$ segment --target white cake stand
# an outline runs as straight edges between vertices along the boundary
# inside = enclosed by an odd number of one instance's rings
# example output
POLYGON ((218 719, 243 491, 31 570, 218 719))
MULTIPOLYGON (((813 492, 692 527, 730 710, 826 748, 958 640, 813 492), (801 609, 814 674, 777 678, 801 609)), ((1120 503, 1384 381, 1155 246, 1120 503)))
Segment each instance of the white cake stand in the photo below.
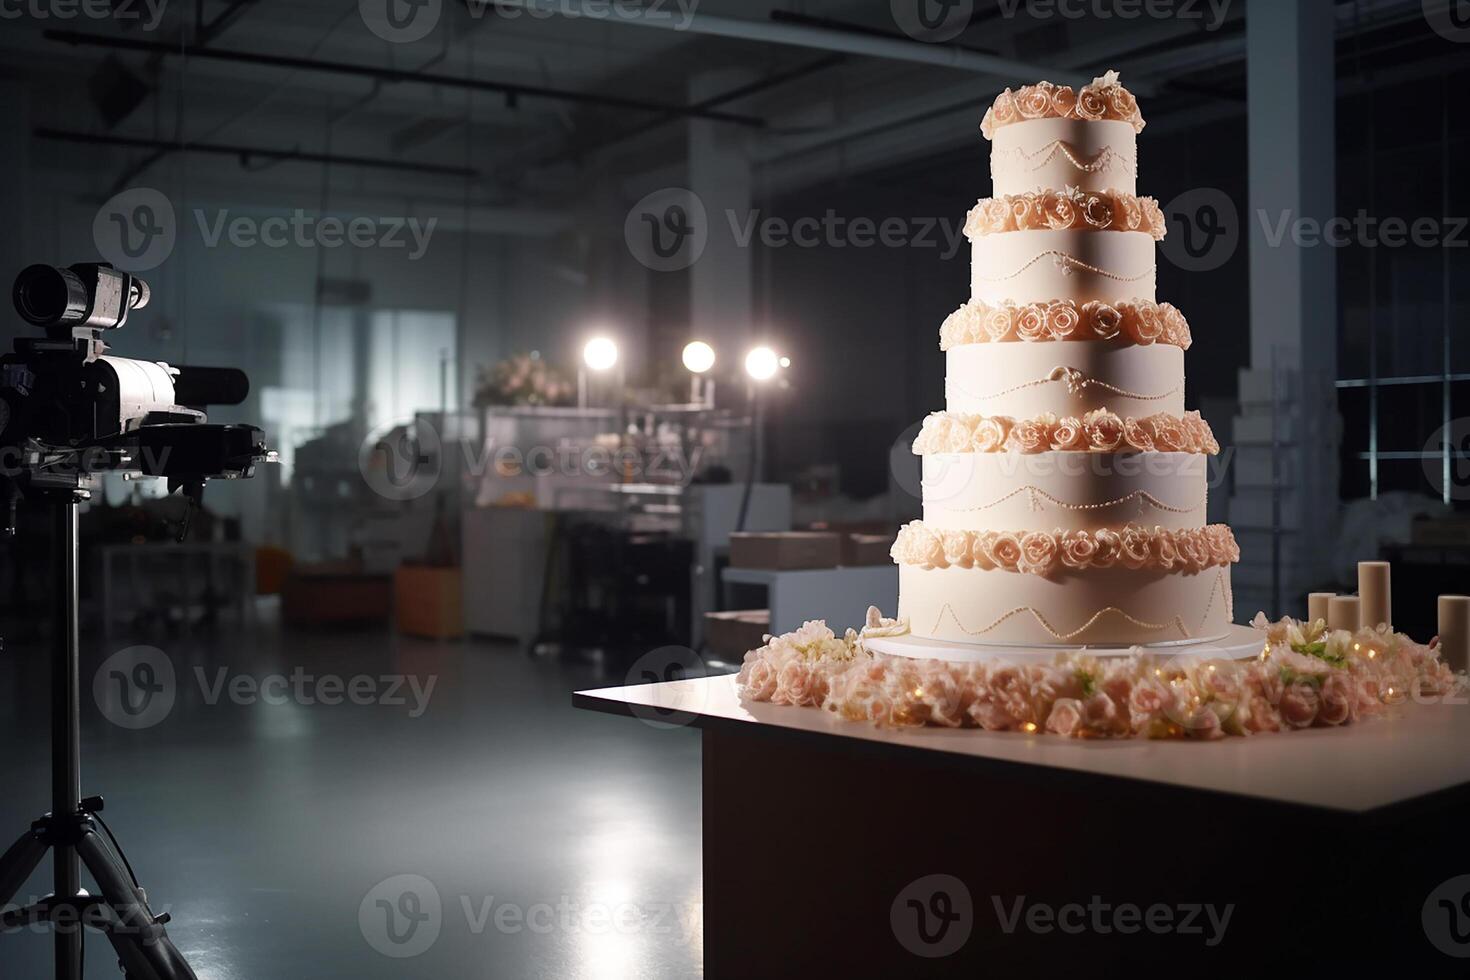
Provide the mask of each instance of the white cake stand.
POLYGON ((1220 636, 1195 640, 1161 642, 1132 647, 1059 645, 965 644, 914 636, 910 634, 864 639, 864 646, 875 652, 918 659, 935 659, 953 662, 972 662, 1013 659, 1053 659, 1059 652, 1083 651, 1098 657, 1123 657, 1139 652, 1165 659, 1219 659, 1242 660, 1258 656, 1265 645, 1263 632, 1248 626, 1232 625, 1220 636))

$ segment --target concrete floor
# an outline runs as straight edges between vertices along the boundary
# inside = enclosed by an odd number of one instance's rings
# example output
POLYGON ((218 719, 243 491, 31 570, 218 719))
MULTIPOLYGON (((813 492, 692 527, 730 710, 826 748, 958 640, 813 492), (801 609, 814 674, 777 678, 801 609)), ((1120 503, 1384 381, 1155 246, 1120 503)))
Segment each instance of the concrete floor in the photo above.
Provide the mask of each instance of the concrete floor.
MULTIPOLYGON (((157 910, 173 913, 170 934, 201 976, 210 980, 308 980, 394 978, 687 978, 701 975, 701 862, 698 734, 572 710, 569 695, 576 688, 623 682, 622 672, 529 658, 511 647, 479 642, 437 644, 365 632, 322 634, 285 633, 267 623, 249 632, 229 628, 183 640, 152 639, 175 671, 173 708, 147 728, 125 729, 105 716, 136 723, 108 693, 123 676, 146 680, 130 663, 106 663, 101 708, 91 685, 105 659, 127 643, 88 641, 83 664, 83 792, 106 796, 108 817, 157 910), (358 676, 436 678, 421 714, 406 683, 401 704, 388 703, 392 679, 360 692, 370 704, 319 702, 320 679, 358 676), (281 686, 299 669, 314 680, 281 686)), ((0 657, 0 830, 6 844, 48 806, 47 655, 35 645, 11 645, 0 657)), ((50 936, 22 932, 0 936, 0 978, 50 976, 50 936)), ((113 953, 100 934, 87 939, 87 977, 117 977, 113 953)), ((24 898, 49 892, 49 866, 42 866, 24 898)), ((157 668, 151 687, 167 685, 157 668)), ((159 668, 156 653, 139 659, 159 668)))

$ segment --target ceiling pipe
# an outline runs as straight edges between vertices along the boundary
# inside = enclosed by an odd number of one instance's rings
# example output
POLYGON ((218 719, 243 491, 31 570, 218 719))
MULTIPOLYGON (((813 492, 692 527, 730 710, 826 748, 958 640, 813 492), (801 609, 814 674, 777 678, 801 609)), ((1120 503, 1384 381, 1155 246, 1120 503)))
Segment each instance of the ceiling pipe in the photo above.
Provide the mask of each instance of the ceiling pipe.
POLYGON ((315 153, 296 149, 281 149, 238 145, 195 142, 182 143, 150 138, 117 136, 39 127, 33 130, 35 138, 88 145, 189 153, 234 157, 244 164, 257 160, 307 162, 360 167, 441 176, 476 178, 480 173, 474 168, 352 155, 315 153))
POLYGON ((755 116, 597 93, 462 77, 307 58, 213 48, 183 48, 169 43, 107 36, 67 30, 49 29, 42 34, 48 40, 75 45, 141 52, 167 57, 175 56, 362 77, 385 83, 418 84, 492 92, 504 95, 510 105, 520 98, 538 98, 653 113, 670 114, 756 128, 762 127, 765 121, 755 116))
POLYGON ((493 0, 499 8, 520 8, 538 15, 558 15, 568 18, 667 30, 771 44, 783 45, 941 67, 989 75, 1024 83, 1045 78, 1060 84, 1082 85, 1092 80, 1090 75, 1069 70, 1042 66, 960 47, 787 22, 758 21, 695 13, 678 16, 665 9, 656 13, 641 8, 634 10, 604 3, 591 7, 582 0, 557 0, 552 4, 531 0, 493 0))

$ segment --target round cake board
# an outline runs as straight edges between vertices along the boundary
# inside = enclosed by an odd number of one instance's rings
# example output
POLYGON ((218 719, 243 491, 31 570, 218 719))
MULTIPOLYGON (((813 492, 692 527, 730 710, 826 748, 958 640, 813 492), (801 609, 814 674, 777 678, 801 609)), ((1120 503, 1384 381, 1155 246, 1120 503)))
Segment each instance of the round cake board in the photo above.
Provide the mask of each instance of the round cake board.
POLYGON ((1195 660, 1216 659, 1241 660, 1259 656, 1266 640, 1261 631, 1249 626, 1231 625, 1225 633, 1217 637, 1124 647, 1111 646, 966 644, 920 637, 909 634, 864 639, 864 645, 873 652, 918 659, 934 659, 955 662, 975 662, 1012 659, 1051 659, 1061 652, 1084 652, 1101 658, 1130 656, 1137 652, 1166 660, 1177 659, 1195 660))

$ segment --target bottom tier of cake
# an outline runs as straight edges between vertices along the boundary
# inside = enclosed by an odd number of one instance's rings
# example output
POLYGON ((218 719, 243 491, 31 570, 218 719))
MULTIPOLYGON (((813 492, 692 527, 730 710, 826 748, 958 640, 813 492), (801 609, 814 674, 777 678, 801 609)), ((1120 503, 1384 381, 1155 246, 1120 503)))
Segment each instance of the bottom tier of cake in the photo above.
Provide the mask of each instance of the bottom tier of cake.
POLYGON ((915 636, 955 642, 1042 646, 1126 646, 1215 640, 1225 635, 1233 618, 1229 568, 1215 566, 1194 574, 1115 568, 1067 571, 1048 577, 998 570, 901 566, 899 612, 915 636))

